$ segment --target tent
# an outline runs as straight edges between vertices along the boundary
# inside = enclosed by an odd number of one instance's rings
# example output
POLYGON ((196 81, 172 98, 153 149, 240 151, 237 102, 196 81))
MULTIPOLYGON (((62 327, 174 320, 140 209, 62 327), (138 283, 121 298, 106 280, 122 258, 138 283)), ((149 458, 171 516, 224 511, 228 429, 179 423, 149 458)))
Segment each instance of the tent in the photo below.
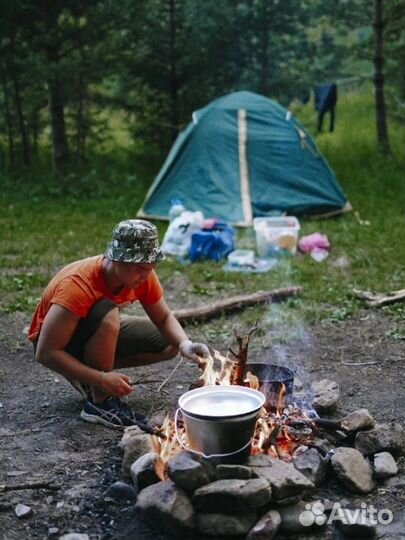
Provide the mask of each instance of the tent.
POLYGON ((206 218, 216 217, 234 225, 251 226, 254 217, 285 214, 296 215, 310 214, 314 215, 339 213, 350 209, 350 204, 341 189, 334 174, 311 137, 289 111, 271 99, 246 91, 240 91, 218 98, 205 107, 194 112, 190 124, 178 136, 159 173, 150 187, 138 216, 155 219, 167 219, 172 199, 180 199, 187 210, 194 211, 201 210, 206 218))

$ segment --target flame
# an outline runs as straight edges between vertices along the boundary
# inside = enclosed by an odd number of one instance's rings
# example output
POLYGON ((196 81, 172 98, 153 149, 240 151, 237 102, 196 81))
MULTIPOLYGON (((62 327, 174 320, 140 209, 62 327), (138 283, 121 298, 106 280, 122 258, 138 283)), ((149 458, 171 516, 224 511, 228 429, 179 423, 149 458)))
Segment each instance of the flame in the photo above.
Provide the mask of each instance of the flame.
MULTIPOLYGON (((283 383, 279 383, 277 392, 268 392, 265 406, 260 411, 252 440, 251 455, 266 454, 287 461, 291 460, 295 451, 304 447, 310 441, 314 425, 308 415, 294 403, 285 406, 287 390, 283 383)), ((203 371, 194 387, 235 384, 237 361, 231 359, 228 352, 227 357, 214 350, 214 355, 200 360, 199 366, 203 371)), ((177 453, 188 446, 187 435, 183 421, 179 419, 175 427, 175 421, 166 416, 161 429, 166 438, 151 436, 154 449, 165 463, 177 453)), ((260 380, 251 371, 247 371, 244 381, 244 385, 253 389, 261 389, 260 380)), ((162 479, 166 479, 166 472, 156 471, 162 479)), ((266 394, 265 382, 262 387, 262 391, 266 394)))
POLYGON ((235 375, 237 364, 238 363, 230 358, 229 353, 225 356, 221 355, 218 351, 214 350, 214 355, 200 360, 200 366, 203 370, 203 372, 199 378, 196 386, 199 387, 203 386, 226 385, 234 384, 235 375), (219 369, 215 369, 215 362, 219 363, 219 369))

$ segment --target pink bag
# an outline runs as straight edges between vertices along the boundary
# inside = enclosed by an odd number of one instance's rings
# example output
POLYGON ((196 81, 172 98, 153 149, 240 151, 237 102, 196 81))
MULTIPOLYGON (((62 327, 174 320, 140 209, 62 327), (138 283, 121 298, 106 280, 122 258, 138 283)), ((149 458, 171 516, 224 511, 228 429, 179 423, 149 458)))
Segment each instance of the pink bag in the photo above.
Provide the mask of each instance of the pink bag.
POLYGON ((329 241, 326 235, 321 234, 317 232, 312 234, 302 237, 299 241, 298 245, 301 252, 306 253, 310 253, 315 250, 322 250, 329 251, 330 245, 329 241))

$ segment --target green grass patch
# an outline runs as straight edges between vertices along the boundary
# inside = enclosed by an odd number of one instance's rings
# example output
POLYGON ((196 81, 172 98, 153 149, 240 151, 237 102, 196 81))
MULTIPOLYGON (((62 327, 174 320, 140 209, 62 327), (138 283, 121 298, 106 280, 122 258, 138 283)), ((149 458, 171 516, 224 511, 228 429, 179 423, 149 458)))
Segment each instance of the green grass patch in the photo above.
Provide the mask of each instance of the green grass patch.
MULTIPOLYGON (((223 263, 208 262, 185 265, 171 258, 160 265, 159 273, 164 284, 169 284, 176 273, 187 277, 187 287, 179 292, 180 299, 190 295, 207 303, 238 294, 298 285, 303 287, 302 295, 285 303, 285 313, 308 322, 327 317, 338 322, 350 316, 364 305, 353 296, 353 288, 382 291, 404 288, 405 273, 404 220, 404 182, 403 127, 390 121, 391 155, 383 155, 377 150, 375 130, 374 105, 371 87, 365 86, 361 93, 340 95, 335 132, 316 135, 316 142, 327 159, 354 208, 354 212, 337 218, 319 221, 300 220, 302 236, 317 231, 328 235, 331 245, 331 254, 325 261, 318 263, 305 254, 281 259, 276 268, 265 274, 228 273, 222 269, 223 263)), ((58 268, 70 261, 102 252, 108 242, 113 226, 119 221, 136 215, 151 180, 162 161, 154 156, 133 156, 126 150, 117 150, 101 156, 95 156, 83 170, 57 177, 36 170, 17 177, 3 178, 0 196, 0 309, 4 311, 23 311, 31 313, 44 285, 58 268)), ((313 131, 316 121, 313 105, 309 104, 295 112, 306 127, 313 131)), ((266 316, 266 309, 260 306, 242 311, 240 320, 249 325, 257 318, 266 316)), ((238 248, 255 248, 253 229, 238 231, 238 248)), ((400 303, 386 310, 398 320, 404 320, 404 307, 400 303)), ((158 223, 160 237, 165 233, 166 224, 158 223)), ((397 339, 404 339, 398 329, 397 339)))

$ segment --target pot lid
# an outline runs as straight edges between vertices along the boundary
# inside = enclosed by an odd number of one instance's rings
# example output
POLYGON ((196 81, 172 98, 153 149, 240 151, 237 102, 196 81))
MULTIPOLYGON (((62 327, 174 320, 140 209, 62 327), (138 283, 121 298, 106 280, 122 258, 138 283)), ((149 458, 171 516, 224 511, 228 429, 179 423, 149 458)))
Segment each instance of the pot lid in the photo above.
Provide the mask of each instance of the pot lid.
POLYGON ((229 417, 252 413, 260 409, 265 404, 265 397, 262 392, 241 386, 233 385, 229 386, 207 386, 189 391, 182 395, 179 399, 179 405, 182 411, 187 414, 209 417, 229 417))

